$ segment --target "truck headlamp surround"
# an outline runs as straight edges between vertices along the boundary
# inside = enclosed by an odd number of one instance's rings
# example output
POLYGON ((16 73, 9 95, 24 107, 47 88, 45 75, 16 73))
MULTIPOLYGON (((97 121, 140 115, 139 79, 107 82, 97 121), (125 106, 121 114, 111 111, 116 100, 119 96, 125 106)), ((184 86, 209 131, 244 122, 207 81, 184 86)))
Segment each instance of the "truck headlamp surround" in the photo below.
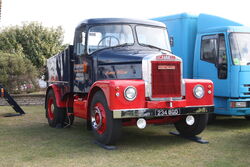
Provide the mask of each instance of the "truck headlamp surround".
POLYGON ((193 93, 196 98, 201 99, 204 95, 205 94, 204 87, 201 85, 196 85, 193 90, 193 93))
POLYGON ((124 97, 127 99, 125 100, 132 101, 136 98, 137 94, 137 92, 136 88, 132 86, 128 86, 124 91, 124 97))

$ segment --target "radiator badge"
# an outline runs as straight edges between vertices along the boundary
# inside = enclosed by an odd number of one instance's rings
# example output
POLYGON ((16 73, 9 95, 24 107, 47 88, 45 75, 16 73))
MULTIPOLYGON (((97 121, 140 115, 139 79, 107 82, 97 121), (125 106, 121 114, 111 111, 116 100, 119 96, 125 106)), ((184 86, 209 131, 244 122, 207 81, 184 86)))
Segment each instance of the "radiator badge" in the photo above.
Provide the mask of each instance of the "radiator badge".
POLYGON ((156 56, 156 60, 174 60, 177 58, 173 55, 168 55, 164 54, 162 55, 156 56))
POLYGON ((158 70, 174 70, 177 68, 173 65, 158 65, 158 70))

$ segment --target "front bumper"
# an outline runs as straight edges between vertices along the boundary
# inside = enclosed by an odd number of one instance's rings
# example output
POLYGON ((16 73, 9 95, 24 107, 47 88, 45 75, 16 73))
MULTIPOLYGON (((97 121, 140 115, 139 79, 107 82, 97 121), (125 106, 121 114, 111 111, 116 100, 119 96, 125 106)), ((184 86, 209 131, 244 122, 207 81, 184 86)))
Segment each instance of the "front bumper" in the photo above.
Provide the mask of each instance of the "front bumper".
POLYGON ((177 108, 167 108, 153 109, 149 108, 137 109, 127 109, 117 110, 113 110, 113 117, 114 119, 131 118, 149 118, 171 116, 188 115, 199 114, 212 113, 214 110, 214 106, 201 106, 197 107, 193 107, 177 108))
POLYGON ((250 114, 250 100, 249 98, 243 99, 244 98, 235 99, 219 97, 215 97, 215 114, 223 115, 238 116, 249 116, 250 114), (246 108, 240 107, 232 107, 231 104, 233 102, 246 102, 247 104, 246 108))

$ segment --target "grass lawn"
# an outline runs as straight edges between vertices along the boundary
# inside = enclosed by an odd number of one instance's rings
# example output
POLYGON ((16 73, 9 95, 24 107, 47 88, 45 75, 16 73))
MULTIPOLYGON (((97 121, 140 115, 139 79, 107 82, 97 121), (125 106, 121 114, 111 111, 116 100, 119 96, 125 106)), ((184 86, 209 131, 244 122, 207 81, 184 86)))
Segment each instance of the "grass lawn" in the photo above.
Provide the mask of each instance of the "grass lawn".
POLYGON ((245 167, 250 166, 250 122, 242 118, 232 117, 223 117, 218 119, 213 125, 209 125, 205 131, 200 136, 209 141, 209 144, 200 144, 168 134, 171 131, 175 131, 174 125, 154 126, 147 126, 144 130, 140 130, 136 127, 127 127, 123 128, 123 137, 117 144, 117 150, 108 151, 101 148, 94 144, 92 133, 86 130, 85 121, 80 119, 76 119, 75 123, 71 128, 59 129, 54 129, 49 127, 45 118, 44 109, 42 106, 30 106, 28 107, 22 107, 27 114, 19 117, 3 117, 4 114, 15 112, 9 107, 0 107, 0 167, 21 167, 38 166, 59 167, 63 166, 68 167, 72 166, 101 167, 162 167, 225 167, 245 167))

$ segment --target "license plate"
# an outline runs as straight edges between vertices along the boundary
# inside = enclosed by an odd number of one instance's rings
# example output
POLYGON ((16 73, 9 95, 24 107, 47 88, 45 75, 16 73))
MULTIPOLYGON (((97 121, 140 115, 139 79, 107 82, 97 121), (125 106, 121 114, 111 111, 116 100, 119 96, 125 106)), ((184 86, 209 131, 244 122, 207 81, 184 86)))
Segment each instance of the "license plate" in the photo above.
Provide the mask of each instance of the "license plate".
POLYGON ((180 109, 156 109, 155 111, 155 115, 158 116, 173 116, 180 115, 180 109))

